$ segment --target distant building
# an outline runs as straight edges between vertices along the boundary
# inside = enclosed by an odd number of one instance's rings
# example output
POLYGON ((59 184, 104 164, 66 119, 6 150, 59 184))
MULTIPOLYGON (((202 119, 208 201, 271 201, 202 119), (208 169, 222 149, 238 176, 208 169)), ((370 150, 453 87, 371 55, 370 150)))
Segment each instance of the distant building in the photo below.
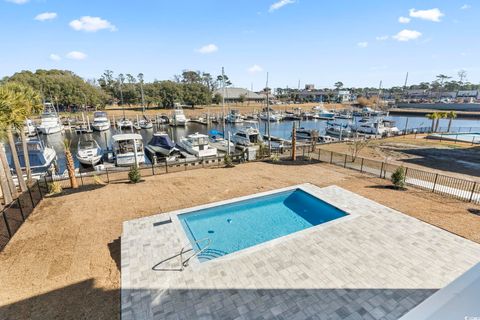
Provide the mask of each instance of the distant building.
MULTIPOLYGON (((225 103, 240 103, 243 96, 245 102, 252 102, 261 103, 265 101, 265 96, 251 91, 243 88, 237 88, 229 87, 225 89, 225 103)), ((223 96, 223 89, 219 89, 214 91, 214 95, 218 94, 223 96)))
POLYGON ((306 84, 305 86, 305 90, 310 91, 315 90, 315 88, 314 84, 306 84))
POLYGON ((480 98, 480 94, 479 90, 465 90, 461 91, 458 91, 457 93, 457 97, 460 98, 469 98, 478 99, 480 98))
POLYGON ((353 100, 353 96, 350 91, 346 90, 339 90, 336 94, 336 100, 339 102, 349 102, 353 100))
POLYGON ((324 102, 328 101, 329 95, 329 93, 325 91, 321 90, 301 90, 298 94, 298 99, 305 101, 320 102, 324 102))

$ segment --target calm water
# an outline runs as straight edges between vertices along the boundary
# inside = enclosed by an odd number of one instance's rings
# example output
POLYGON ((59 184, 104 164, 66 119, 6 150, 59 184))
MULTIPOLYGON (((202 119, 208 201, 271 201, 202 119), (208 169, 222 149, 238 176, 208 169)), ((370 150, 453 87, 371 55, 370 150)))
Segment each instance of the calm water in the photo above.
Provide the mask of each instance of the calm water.
POLYGON ((196 241, 208 238, 211 242, 207 249, 199 256, 200 261, 209 260, 274 239, 342 217, 348 214, 315 197, 299 189, 284 192, 202 210, 178 216, 193 248, 200 250, 206 246, 208 242, 195 243, 196 241))
MULTIPOLYGON (((63 150, 63 139, 68 138, 72 140, 72 154, 76 153, 77 146, 79 139, 94 138, 102 148, 110 147, 112 135, 120 132, 113 129, 105 132, 94 132, 90 134, 77 135, 75 132, 66 130, 63 134, 46 135, 40 135, 40 138, 48 145, 53 147, 57 153, 60 172, 65 171, 65 160, 63 150)), ((215 129, 221 131, 221 124, 213 124, 209 127, 195 123, 190 123, 185 127, 171 127, 167 125, 159 126, 149 130, 140 130, 139 132, 142 136, 145 144, 149 142, 154 131, 166 131, 174 141, 178 141, 180 137, 197 132, 207 134, 209 130, 215 129)), ((291 139, 292 121, 284 121, 276 123, 270 123, 271 134, 280 138, 291 139)), ((480 128, 480 120, 454 119, 452 123, 453 128, 463 127, 467 132, 471 127, 473 131, 480 128)), ((326 127, 327 121, 323 120, 305 120, 296 125, 309 129, 317 129, 322 135, 326 127)), ((423 117, 408 117, 408 128, 431 127, 431 121, 423 117)), ((395 121, 397 126, 401 130, 405 129, 407 121, 407 117, 401 116, 388 117, 395 121)), ((233 133, 246 125, 233 125, 227 124, 227 131, 233 133)), ((261 122, 257 125, 262 133, 266 133, 266 122, 261 122)), ((447 119, 440 120, 440 127, 447 127, 449 123, 447 119)), ((79 163, 75 162, 78 168, 79 163)))

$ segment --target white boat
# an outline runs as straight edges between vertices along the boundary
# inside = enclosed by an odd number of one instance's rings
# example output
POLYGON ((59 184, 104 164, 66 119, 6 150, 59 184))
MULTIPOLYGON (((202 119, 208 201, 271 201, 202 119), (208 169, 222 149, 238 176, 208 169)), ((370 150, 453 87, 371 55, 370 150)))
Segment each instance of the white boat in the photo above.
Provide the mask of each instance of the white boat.
POLYGON ((321 111, 317 111, 314 116, 315 119, 328 120, 334 119, 336 114, 334 112, 323 110, 319 110, 321 111))
POLYGON ((191 134, 186 137, 182 137, 177 144, 183 149, 189 153, 198 157, 202 157, 217 156, 217 149, 209 144, 209 140, 207 135, 196 133, 194 134, 191 134))
POLYGON ((148 118, 144 116, 142 120, 141 118, 138 122, 138 126, 142 129, 151 129, 153 128, 153 124, 152 123, 148 118))
MULTIPOLYGON (((43 175, 48 172, 54 172, 54 164, 57 158, 56 153, 54 149, 49 147, 45 147, 41 141, 35 140, 27 141, 27 148, 30 165, 31 170, 33 178, 39 179, 43 175)), ((25 170, 25 156, 23 150, 23 146, 21 142, 17 142, 15 145, 17 152, 21 168, 25 170)), ((13 172, 14 168, 13 160, 10 154, 9 164, 13 172)))
POLYGON ((263 142, 263 140, 259 130, 257 128, 251 127, 247 127, 245 128, 238 130, 240 131, 235 132, 232 138, 233 142, 236 144, 244 146, 250 146, 257 145, 263 142))
POLYGON ((115 166, 132 166, 136 163, 141 164, 145 162, 142 137, 141 135, 132 133, 130 134, 117 134, 112 137, 113 143, 113 152, 115 159, 115 166), (136 153, 135 150, 135 145, 136 147, 136 153))
POLYGON ((173 113, 172 117, 170 121, 170 125, 175 126, 184 126, 187 124, 188 120, 185 116, 185 115, 182 108, 180 107, 176 107, 173 112, 173 113))
POLYGON ((328 122, 327 123, 326 132, 328 135, 342 137, 351 137, 352 135, 351 123, 338 121, 330 121, 328 122))
POLYGON ((378 135, 383 136, 396 134, 399 132, 398 128, 394 126, 394 121, 385 120, 379 117, 376 118, 367 118, 361 119, 358 123, 351 125, 352 131, 365 134, 378 135))
POLYGON ((234 110, 232 109, 226 117, 225 119, 227 123, 237 124, 239 123, 243 123, 243 119, 241 115, 238 110, 234 110))
POLYGON ((93 123, 91 125, 92 129, 98 131, 104 131, 109 130, 111 125, 106 112, 100 111, 98 111, 94 113, 93 123))
POLYGON ((103 156, 103 150, 93 138, 88 140, 79 140, 78 144, 76 156, 77 159, 81 164, 93 167, 101 161, 103 156))
POLYGON ((33 137, 37 135, 37 131, 35 126, 32 120, 28 119, 27 119, 24 126, 25 134, 29 137, 33 137))
POLYGON ((263 112, 261 113, 260 114, 260 119, 264 121, 277 122, 281 120, 283 118, 281 114, 277 112, 270 112, 270 114, 266 113, 268 112, 263 112))
POLYGON ((296 136, 297 139, 304 140, 308 140, 317 139, 319 135, 319 134, 318 130, 314 129, 297 128, 295 132, 296 136))
POLYGON ((216 136, 214 137, 210 137, 209 144, 213 147, 223 152, 228 153, 228 152, 233 153, 235 149, 235 144, 230 141, 221 137, 216 136))
POLYGON ((150 141, 145 148, 146 154, 149 159, 153 162, 158 158, 170 157, 179 151, 176 147, 174 142, 170 138, 168 134, 164 132, 158 132, 154 133, 150 141))
POLYGON ((123 130, 128 129, 132 129, 133 127, 133 122, 130 120, 126 118, 123 118, 118 121, 117 120, 117 125, 118 129, 123 130))
POLYGON ((54 106, 50 103, 44 103, 44 111, 41 116, 41 124, 37 128, 38 131, 43 134, 52 134, 60 132, 63 130, 63 126, 60 121, 58 114, 54 106))

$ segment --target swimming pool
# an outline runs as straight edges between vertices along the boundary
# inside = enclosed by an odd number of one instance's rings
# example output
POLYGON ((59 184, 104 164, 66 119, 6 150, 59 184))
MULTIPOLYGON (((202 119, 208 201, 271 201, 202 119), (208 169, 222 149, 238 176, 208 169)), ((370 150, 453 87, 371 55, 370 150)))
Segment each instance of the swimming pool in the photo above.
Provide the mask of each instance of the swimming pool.
POLYGON ((296 188, 291 190, 279 192, 263 196, 257 197, 178 215, 179 220, 194 250, 200 253, 197 258, 202 262, 210 260, 290 234, 340 218, 349 214, 300 189, 296 188))

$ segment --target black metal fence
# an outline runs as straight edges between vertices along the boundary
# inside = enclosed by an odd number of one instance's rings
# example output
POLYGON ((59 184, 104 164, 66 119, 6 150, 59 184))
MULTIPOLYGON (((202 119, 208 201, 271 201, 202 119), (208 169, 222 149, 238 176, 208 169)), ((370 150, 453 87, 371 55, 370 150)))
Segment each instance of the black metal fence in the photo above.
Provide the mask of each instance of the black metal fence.
POLYGON ((2 250, 27 218, 33 211, 34 209, 40 202, 48 191, 44 181, 40 180, 29 186, 27 191, 20 194, 18 198, 3 208, 0 214, 0 251, 2 250))
MULTIPOLYGON (((439 173, 426 171, 413 168, 404 165, 405 171, 405 184, 428 191, 471 203, 480 204, 480 183, 475 181, 444 175, 439 173)), ((319 148, 314 148, 310 146, 305 146, 297 148, 297 155, 308 161, 315 160, 328 163, 357 171, 381 178, 386 179, 390 179, 392 175, 401 165, 369 159, 331 151, 319 148)), ((291 149, 288 153, 280 154, 280 157, 291 156, 291 149)))
MULTIPOLYGON (((210 157, 189 159, 185 158, 174 161, 165 161, 154 164, 143 164, 139 166, 141 177, 147 177, 165 174, 173 172, 186 171, 201 168, 224 166, 225 156, 218 156, 216 157, 210 157)), ((76 175, 78 184, 81 186, 86 186, 100 184, 105 184, 126 181, 130 180, 128 176, 131 167, 115 167, 107 168, 107 166, 104 170, 84 172, 80 172, 76 175)), ((43 180, 46 185, 56 182, 64 189, 70 188, 70 181, 68 176, 45 176, 43 180)), ((233 162, 242 162, 244 159, 244 154, 239 153, 230 156, 233 162)))

